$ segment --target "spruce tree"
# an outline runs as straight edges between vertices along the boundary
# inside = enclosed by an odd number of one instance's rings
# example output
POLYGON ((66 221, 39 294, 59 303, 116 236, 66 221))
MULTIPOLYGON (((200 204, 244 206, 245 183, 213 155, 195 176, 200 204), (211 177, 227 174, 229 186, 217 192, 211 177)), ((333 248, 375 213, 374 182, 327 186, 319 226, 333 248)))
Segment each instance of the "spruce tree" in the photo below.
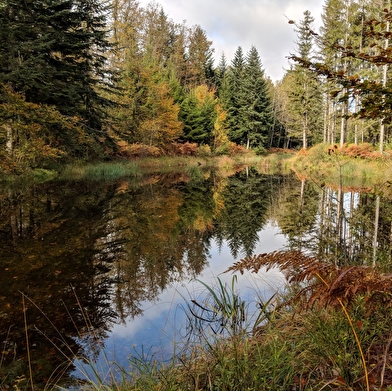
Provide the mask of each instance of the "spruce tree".
POLYGON ((208 40, 206 33, 200 26, 196 25, 189 33, 189 44, 185 59, 185 64, 187 71, 185 84, 190 87, 194 87, 199 85, 206 84, 210 87, 214 84, 213 55, 214 50, 212 47, 212 41, 208 40))
POLYGON ((217 103, 213 93, 206 85, 201 85, 191 90, 182 103, 180 113, 180 118, 184 125, 184 133, 183 138, 185 141, 194 142, 200 144, 213 145, 214 125, 217 119, 216 103, 217 103))
POLYGON ((247 56, 246 61, 244 86, 245 92, 245 109, 243 114, 246 130, 243 137, 246 138, 246 144, 247 148, 252 147, 265 147, 266 143, 273 120, 272 117, 272 109, 268 86, 262 68, 260 57, 256 48, 252 46, 247 56))
POLYGON ((266 141, 272 121, 272 111, 270 99, 268 91, 268 86, 264 77, 260 58, 256 48, 252 47, 245 59, 241 46, 236 52, 233 60, 229 76, 230 98, 227 108, 228 114, 227 124, 228 123, 230 139, 238 144, 241 144, 247 147, 263 147, 266 141))
POLYGON ((225 53, 223 53, 217 68, 215 72, 215 82, 216 94, 218 98, 222 113, 224 113, 224 119, 221 124, 225 127, 228 123, 227 117, 228 113, 227 112, 230 107, 231 96, 230 81, 230 70, 226 61, 225 53))
POLYGON ((243 116, 245 108, 245 97, 246 93, 244 84, 245 72, 245 59, 242 47, 239 45, 234 55, 228 75, 229 99, 225 102, 223 107, 227 110, 227 123, 229 130, 229 134, 230 140, 239 144, 243 142, 242 136, 245 130, 244 125, 244 120, 243 116))
POLYGON ((215 86, 217 90, 218 95, 219 97, 219 91, 224 81, 225 77, 227 77, 228 66, 225 54, 223 52, 220 58, 218 66, 215 71, 215 86))
POLYGON ((93 0, 4 0, 0 9, 1 40, 0 53, 0 82, 9 86, 14 92, 21 93, 27 102, 52 105, 66 116, 79 117, 87 132, 97 140, 103 136, 104 107, 110 103, 103 97, 99 90, 112 87, 113 78, 106 68, 106 55, 111 47, 108 41, 106 23, 108 9, 105 1, 93 0))

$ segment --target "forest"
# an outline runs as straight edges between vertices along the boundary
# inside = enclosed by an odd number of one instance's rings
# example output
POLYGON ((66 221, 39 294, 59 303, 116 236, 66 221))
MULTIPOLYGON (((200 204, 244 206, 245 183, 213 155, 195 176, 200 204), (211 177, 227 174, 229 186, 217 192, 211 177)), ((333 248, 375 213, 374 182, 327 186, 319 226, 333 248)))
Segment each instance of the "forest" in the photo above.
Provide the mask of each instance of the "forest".
POLYGON ((381 154, 387 148, 390 136, 388 125, 392 117, 391 82, 389 64, 392 60, 390 41, 390 0, 325 0, 320 31, 315 32, 313 15, 304 10, 302 21, 290 21, 297 37, 287 70, 282 80, 273 83, 265 73, 257 47, 243 48, 240 42, 232 60, 223 55, 215 60, 213 43, 201 25, 188 26, 185 22, 176 24, 159 4, 154 2, 143 8, 137 0, 0 0, 0 149, 0 174, 21 173, 34 168, 45 168, 76 161, 96 161, 168 155, 229 155, 250 150, 262 154, 273 148, 305 149, 319 143, 346 145, 368 143, 378 147, 381 154))

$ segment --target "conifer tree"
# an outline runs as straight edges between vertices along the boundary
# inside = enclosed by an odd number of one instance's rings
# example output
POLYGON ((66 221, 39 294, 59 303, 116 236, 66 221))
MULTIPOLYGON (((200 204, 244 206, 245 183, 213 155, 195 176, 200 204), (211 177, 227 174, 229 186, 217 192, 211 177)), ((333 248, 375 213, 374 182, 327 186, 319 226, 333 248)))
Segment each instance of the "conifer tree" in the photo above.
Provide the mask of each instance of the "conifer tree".
POLYGON ((244 113, 245 123, 247 130, 244 136, 246 136, 246 144, 247 148, 252 147, 257 147, 266 146, 266 144, 272 122, 272 109, 268 86, 265 79, 260 58, 256 48, 252 46, 247 56, 246 61, 245 76, 244 85, 246 93, 246 109, 244 113))
MULTIPOLYGON (((287 122, 287 130, 291 138, 302 139, 302 148, 307 149, 309 137, 319 142, 322 126, 322 95, 320 83, 316 75, 296 64, 288 73, 287 77, 291 79, 291 83, 290 90, 286 90, 288 94, 288 108, 291 112, 290 114, 291 121, 287 122)), ((297 46, 297 55, 305 61, 310 61, 314 58, 313 53, 313 35, 309 32, 313 27, 314 20, 309 11, 304 11, 304 19, 300 21, 298 29, 296 31, 298 35, 297 46)))
POLYGON ((227 123, 227 115, 226 111, 230 108, 231 93, 230 86, 230 70, 228 65, 226 61, 226 57, 224 52, 221 57, 217 68, 215 71, 215 82, 216 94, 219 99, 219 103, 223 111, 225 111, 225 123, 227 123))
POLYGON ((101 95, 100 90, 113 87, 113 78, 106 68, 106 56, 111 47, 108 41, 106 24, 108 8, 105 1, 93 0, 44 0, 40 1, 26 0, 4 0, 0 9, 1 40, 0 51, 0 82, 8 85, 14 92, 21 93, 27 102, 41 104, 54 105, 63 115, 79 117, 87 132, 97 140, 107 135, 102 131, 105 114, 104 109, 110 102, 101 95))
MULTIPOLYGON (((292 56, 293 59, 306 68, 325 78, 328 92, 327 96, 332 104, 327 109, 333 120, 329 121, 328 137, 324 138, 331 142, 335 141, 335 124, 341 119, 340 144, 350 140, 347 124, 347 118, 366 120, 366 127, 369 131, 367 140, 362 131, 362 140, 371 142, 380 141, 380 153, 383 149, 383 133, 385 129, 381 125, 377 130, 374 126, 376 120, 383 125, 390 122, 392 117, 390 107, 390 82, 388 78, 388 64, 392 62, 389 45, 390 37, 389 25, 392 18, 389 8, 390 1, 376 0, 356 2, 352 0, 328 0, 323 15, 324 25, 319 36, 310 31, 317 39, 320 44, 323 56, 322 61, 306 61, 297 56, 292 56), (340 35, 336 35, 336 31, 340 31, 340 35)), ((354 126, 354 139, 356 143, 358 137, 357 120, 354 126)))
POLYGON ((183 138, 185 141, 194 142, 200 144, 204 144, 212 146, 214 141, 214 125, 217 119, 217 113, 216 108, 217 102, 215 97, 213 91, 209 90, 207 85, 203 85, 193 88, 185 98, 181 105, 180 118, 183 122, 184 126, 184 133, 183 138))
POLYGON ((243 145, 247 147, 260 147, 265 146, 269 133, 270 127, 272 123, 272 113, 271 102, 267 85, 262 68, 260 57, 255 47, 251 48, 246 58, 243 55, 242 48, 238 47, 233 60, 229 78, 229 84, 231 96, 227 109, 228 113, 228 123, 230 139, 235 142, 243 145))
POLYGON ((219 63, 216 69, 215 70, 215 88, 216 86, 218 97, 219 95, 219 91, 221 87, 224 82, 224 79, 227 78, 228 65, 227 62, 226 57, 224 53, 223 52, 220 58, 219 63))
POLYGON ((191 87, 194 87, 199 85, 206 84, 211 87, 214 81, 213 58, 213 54, 212 41, 208 40, 206 33, 200 26, 196 25, 191 30, 189 34, 189 43, 185 63, 187 71, 185 84, 191 87))
POLYGON ((224 108, 227 112, 227 122, 229 130, 229 136, 231 140, 237 143, 241 143, 243 141, 241 137, 245 131, 243 113, 245 106, 245 95, 246 93, 244 84, 245 74, 245 59, 242 47, 239 45, 234 55, 228 75, 228 82, 229 96, 226 103, 224 101, 224 108))

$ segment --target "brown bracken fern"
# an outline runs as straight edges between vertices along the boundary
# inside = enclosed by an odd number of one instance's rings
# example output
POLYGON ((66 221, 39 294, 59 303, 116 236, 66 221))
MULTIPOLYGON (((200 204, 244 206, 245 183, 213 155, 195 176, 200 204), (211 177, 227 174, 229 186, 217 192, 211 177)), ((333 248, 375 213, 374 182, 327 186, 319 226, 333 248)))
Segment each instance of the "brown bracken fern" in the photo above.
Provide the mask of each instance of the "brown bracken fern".
MULTIPOLYGON (((360 297, 365 304, 367 310, 365 316, 369 320, 380 308, 387 309, 392 307, 392 275, 383 273, 376 268, 362 265, 341 267, 320 260, 314 257, 306 255, 298 251, 278 251, 245 258, 235 264, 225 271, 242 273, 246 270, 256 273, 262 268, 270 269, 277 268, 285 274, 289 283, 299 283, 299 291, 294 297, 287 301, 283 305, 297 302, 299 310, 306 310, 315 306, 324 307, 340 307, 349 323, 357 344, 361 359, 364 373, 364 381, 367 391, 369 391, 373 385, 369 376, 368 362, 373 365, 372 374, 376 374, 376 364, 379 360, 380 355, 377 351, 377 346, 368 349, 366 358, 357 331, 358 327, 354 325, 348 309, 360 297)), ((379 374, 379 385, 381 390, 385 379, 385 369, 390 363, 389 348, 391 344, 391 337, 387 338, 384 357, 379 374)))
POLYGON ((285 274, 289 283, 306 283, 295 298, 307 308, 317 305, 321 307, 330 306, 339 306, 343 303, 347 307, 359 295, 365 297, 369 312, 382 303, 384 308, 392 307, 392 275, 381 273, 378 269, 365 265, 355 266, 339 267, 311 256, 302 253, 298 251, 278 251, 245 258, 229 267, 226 272, 238 272, 242 273, 246 270, 256 273, 263 267, 267 269, 277 268, 285 274))

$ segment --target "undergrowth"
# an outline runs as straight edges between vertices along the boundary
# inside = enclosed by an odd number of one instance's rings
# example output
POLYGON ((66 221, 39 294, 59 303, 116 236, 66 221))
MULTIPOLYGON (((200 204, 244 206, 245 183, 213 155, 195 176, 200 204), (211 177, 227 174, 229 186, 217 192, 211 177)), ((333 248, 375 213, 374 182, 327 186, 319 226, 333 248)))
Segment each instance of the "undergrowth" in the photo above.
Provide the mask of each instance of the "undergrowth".
POLYGON ((386 152, 382 155, 376 151, 374 147, 368 144, 354 145, 345 144, 342 148, 336 145, 319 144, 307 150, 302 150, 289 160, 291 168, 299 175, 312 178, 322 178, 325 183, 330 184, 335 184, 343 181, 348 186, 372 186, 376 183, 384 183, 388 181, 392 175, 392 161, 390 152, 386 152))
POLYGON ((392 384, 391 333, 392 317, 391 276, 371 267, 363 266, 338 267, 298 252, 290 251, 269 253, 243 259, 226 271, 243 273, 245 269, 257 274, 262 267, 281 269, 286 275, 289 285, 284 295, 275 295, 267 303, 259 302, 260 315, 253 324, 247 323, 246 305, 235 291, 235 277, 229 287, 219 280, 216 287, 205 286, 210 299, 200 302, 195 300, 189 310, 193 321, 194 331, 201 337, 182 355, 165 368, 153 363, 148 366, 140 361, 136 376, 127 386, 128 390, 239 390, 387 390, 392 384))
MULTIPOLYGON (((216 287, 200 282, 205 288, 206 296, 190 300, 187 308, 189 340, 184 342, 182 350, 167 363, 162 363, 148 352, 130 355, 130 369, 116 368, 114 374, 103 375, 91 361, 80 366, 80 371, 90 368, 85 374, 86 380, 71 389, 90 390, 196 391, 291 390, 334 390, 338 391, 367 390, 389 390, 392 385, 392 277, 375 267, 365 266, 338 266, 296 251, 279 251, 245 258, 231 266, 226 272, 239 273, 246 271, 253 273, 272 268, 278 269, 286 275, 288 285, 283 293, 273 295, 266 301, 257 295, 257 316, 250 316, 247 302, 241 298, 236 286, 237 278, 234 273, 230 284, 223 283, 218 277, 216 287)), ((32 375, 25 389, 35 389, 32 375)), ((67 355, 70 364, 77 362, 72 354, 67 355)), ((16 390, 22 389, 18 383, 13 383, 16 390)), ((68 389, 60 386, 46 388, 68 389)), ((27 299, 23 295, 23 306, 27 299)), ((87 313, 85 322, 89 324, 87 313)))

